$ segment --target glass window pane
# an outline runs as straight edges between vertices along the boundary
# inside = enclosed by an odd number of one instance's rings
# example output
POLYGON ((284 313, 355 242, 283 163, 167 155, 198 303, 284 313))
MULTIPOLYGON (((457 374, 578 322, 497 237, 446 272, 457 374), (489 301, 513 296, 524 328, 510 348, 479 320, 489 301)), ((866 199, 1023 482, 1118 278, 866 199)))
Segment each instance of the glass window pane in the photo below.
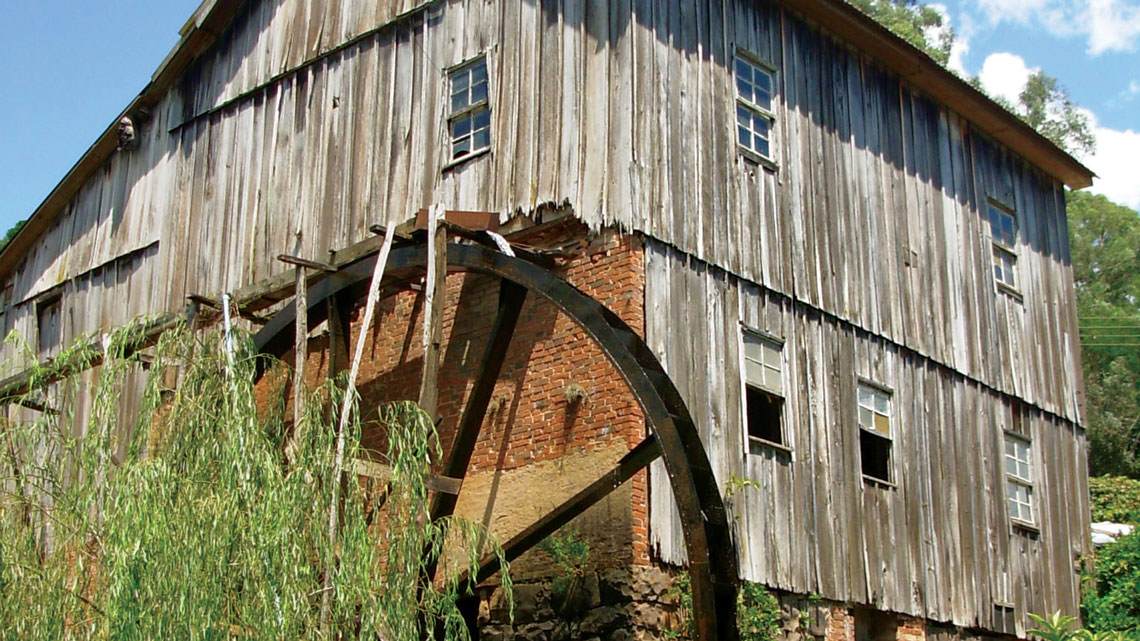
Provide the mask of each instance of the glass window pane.
POLYGON ((748 129, 742 126, 738 127, 738 142, 742 145, 750 147, 750 141, 751 135, 748 129))
POLYGON ((869 429, 873 429, 873 413, 868 409, 860 407, 858 413, 859 419, 859 425, 869 429))
POLYGON ((1012 458, 1007 457, 1005 461, 1006 465, 1006 474, 1017 474, 1017 465, 1016 461, 1012 458))
POLYGON ((472 86, 471 95, 471 104, 476 104, 487 99, 488 84, 485 81, 484 82, 480 82, 472 86))
POLYGON ((453 142, 453 158, 458 158, 467 154, 470 152, 470 137, 465 137, 453 142))
POLYGON ((451 111, 454 113, 464 108, 468 105, 467 100, 467 92, 465 91, 458 94, 453 94, 451 100, 451 111))
POLYGON ((763 70, 757 69, 754 75, 754 83, 758 89, 766 93, 770 93, 772 88, 772 78, 770 74, 763 70))
POLYGON ((472 122, 470 117, 466 116, 452 122, 452 137, 455 138, 468 135, 471 130, 471 124, 472 122))
POLYGON ((889 418, 880 414, 875 414, 874 419, 874 427, 876 431, 885 435, 890 435, 890 422, 889 418))
POLYGON ((767 109, 771 109, 771 95, 769 91, 765 90, 756 90, 752 101, 756 104, 767 109))
POLYGON ((1026 480, 1031 480, 1029 466, 1027 462, 1019 462, 1017 472, 1020 477, 1026 480))
POLYGON ((743 99, 751 101, 752 99, 752 86, 744 79, 737 77, 736 83, 738 94, 743 99))
POLYGON ((873 407, 874 405, 873 393, 867 386, 860 386, 858 390, 858 401, 861 406, 869 407, 873 407))
POLYGON ((743 126, 751 127, 752 115, 750 110, 742 105, 737 105, 737 123, 743 126))
POLYGON ((880 413, 886 415, 890 415, 889 398, 885 393, 874 393, 875 401, 875 410, 880 413))
POLYGON ((469 75, 465 72, 458 72, 452 76, 451 91, 453 95, 457 95, 466 96, 469 85, 469 75))
POLYGON ((1005 452, 1007 456, 1014 456, 1016 451, 1014 441, 1008 437, 1007 437, 1005 441, 1005 452))
POLYGON ((483 109, 474 114, 474 128, 479 129, 489 127, 490 121, 490 111, 486 109, 483 109))
POLYGON ((736 73, 737 77, 750 82, 752 78, 752 66, 741 58, 737 58, 736 63, 736 73))
POLYGON ((476 63, 471 69, 472 83, 485 82, 487 79, 487 67, 485 59, 483 59, 476 63))
POLYGON ((488 127, 483 129, 477 130, 473 136, 473 149, 482 149, 490 146, 490 131, 488 127))

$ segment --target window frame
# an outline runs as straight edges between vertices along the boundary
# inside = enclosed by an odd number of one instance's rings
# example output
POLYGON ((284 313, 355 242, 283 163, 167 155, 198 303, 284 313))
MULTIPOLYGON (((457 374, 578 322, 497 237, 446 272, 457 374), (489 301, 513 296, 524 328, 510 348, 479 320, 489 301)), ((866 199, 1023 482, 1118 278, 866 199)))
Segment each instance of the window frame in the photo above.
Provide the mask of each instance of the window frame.
POLYGON ((739 153, 750 160, 774 170, 779 166, 775 156, 775 136, 777 120, 774 107, 778 94, 779 70, 756 54, 743 48, 736 47, 731 72, 734 95, 731 121, 732 127, 732 137, 736 148, 739 153), (737 84, 737 69, 736 64, 739 59, 756 70, 764 72, 769 76, 771 88, 770 92, 772 105, 765 107, 743 97, 737 84), (768 121, 767 141, 769 154, 765 155, 741 143, 738 130, 737 109, 741 107, 768 121))
MULTIPOLYGON (((742 434, 744 441, 744 457, 761 455, 765 448, 788 454, 792 452, 784 411, 786 406, 785 379, 784 340, 768 332, 741 323, 739 328, 741 407, 742 434), (747 395, 750 388, 777 400, 780 406, 780 413, 778 426, 781 442, 752 435, 749 428, 747 395), (747 364, 755 361, 747 356, 747 346, 750 340, 772 349, 779 357, 779 369, 775 371, 779 378, 780 385, 779 389, 774 389, 763 380, 755 383, 750 381, 747 364), (752 449, 754 444, 759 449, 752 449)), ((758 364, 764 373, 774 370, 762 360, 758 364)))
MULTIPOLYGON (((1019 262, 1020 226, 1016 208, 998 198, 991 196, 986 199, 986 207, 985 218, 991 245, 990 258, 990 267, 991 275, 998 290, 1020 297, 1020 288, 1019 284, 1020 276, 1019 262), (999 216, 1007 216, 1012 222, 1012 243, 1007 243, 994 233, 993 213, 995 210, 999 216), (1009 257, 1011 266, 1012 282, 998 276, 998 256, 1009 257)), ((1004 263, 1000 268, 1004 276, 1006 271, 1004 263)))
POLYGON ((1005 479, 1005 500, 1007 514, 1013 524, 1033 529, 1037 528, 1036 519, 1037 511, 1035 501, 1035 494, 1034 469, 1032 439, 1024 435, 1007 430, 1002 430, 1002 468, 1005 479), (1011 485, 1024 489, 1027 495, 1026 502, 1022 502, 1009 495, 1011 485), (1012 460, 1016 469, 1020 463, 1025 465, 1027 476, 1023 477, 1018 473, 1010 472, 1008 464, 1012 460), (1018 458, 1017 445, 1024 445, 1025 459, 1018 458), (1012 457, 1007 450, 1008 444, 1014 444, 1015 450, 1012 457), (1011 503, 1016 503, 1019 507, 1016 514, 1013 512, 1011 503), (1028 511, 1028 518, 1024 518, 1022 514, 1022 507, 1028 511))
POLYGON ((865 483, 877 485, 893 489, 897 487, 897 474, 894 455, 895 435, 897 424, 894 406, 894 390, 888 386, 864 377, 857 377, 855 398, 856 424, 858 430, 860 475, 865 483), (863 468, 862 445, 864 433, 887 442, 887 458, 886 469, 888 478, 884 479, 868 474, 863 468), (874 423, 874 415, 884 415, 887 419, 888 432, 884 434, 876 429, 865 427, 860 420, 859 414, 861 409, 869 409, 872 413, 872 423, 874 423), (871 407, 864 406, 860 397, 862 388, 867 388, 876 394, 885 396, 887 403, 887 414, 883 414, 876 409, 873 402, 871 407))
POLYGON ((481 52, 443 70, 447 85, 445 94, 447 114, 445 122, 446 160, 443 167, 445 171, 491 152, 493 146, 492 129, 493 110, 490 99, 493 92, 489 58, 486 51, 481 52), (479 101, 471 102, 471 82, 472 70, 481 64, 484 68, 486 77, 486 96, 479 101), (465 105, 457 110, 453 108, 452 102, 455 95, 454 86, 456 79, 460 73, 468 73, 467 100, 465 105), (475 117, 485 111, 487 117, 487 145, 474 148, 475 134, 483 129, 475 129, 475 117), (456 137, 453 133, 453 124, 468 118, 471 122, 469 131, 464 135, 456 137), (470 146, 464 154, 458 157, 454 155, 456 142, 465 138, 470 146))
POLYGON ((56 288, 38 296, 34 302, 36 335, 35 342, 37 355, 41 358, 51 358, 57 355, 62 348, 63 338, 63 318, 62 289, 56 288), (44 315, 51 307, 55 307, 56 343, 45 348, 44 343, 44 315))

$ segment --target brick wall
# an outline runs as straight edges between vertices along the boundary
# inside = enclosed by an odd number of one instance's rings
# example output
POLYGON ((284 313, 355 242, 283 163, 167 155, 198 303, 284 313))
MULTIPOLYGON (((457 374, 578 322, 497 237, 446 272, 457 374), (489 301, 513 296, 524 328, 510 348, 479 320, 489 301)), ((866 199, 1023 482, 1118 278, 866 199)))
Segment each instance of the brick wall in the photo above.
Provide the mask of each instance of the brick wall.
MULTIPOLYGON (((485 523, 503 541, 606 471, 646 434, 643 414, 621 377, 586 333, 548 301, 531 292, 527 298, 487 412, 457 510, 460 515, 485 523)), ((374 326, 369 330, 358 384, 362 400, 363 446, 380 454, 387 448, 376 408, 387 401, 417 398, 422 360, 423 293, 407 291, 381 301, 374 326)), ((497 279, 479 274, 451 273, 447 280, 439 386, 440 437, 446 451, 450 446, 466 399, 479 373, 483 351, 497 311, 499 284, 497 279)), ((641 244, 637 238, 609 233, 591 237, 576 223, 566 223, 525 239, 530 244, 572 246, 571 257, 561 260, 555 271, 622 317, 636 332, 643 332, 644 269, 641 244)), ((596 560, 608 565, 648 563, 647 480, 643 472, 585 515, 574 525, 589 539, 596 560)), ((308 384, 314 387, 328 375, 328 337, 311 339, 306 369, 308 384)), ((524 560, 515 566, 518 573, 539 572, 545 564, 524 560)), ((352 316, 353 345, 361 327, 362 305, 352 316)), ((283 358, 292 364, 292 353, 283 358)))

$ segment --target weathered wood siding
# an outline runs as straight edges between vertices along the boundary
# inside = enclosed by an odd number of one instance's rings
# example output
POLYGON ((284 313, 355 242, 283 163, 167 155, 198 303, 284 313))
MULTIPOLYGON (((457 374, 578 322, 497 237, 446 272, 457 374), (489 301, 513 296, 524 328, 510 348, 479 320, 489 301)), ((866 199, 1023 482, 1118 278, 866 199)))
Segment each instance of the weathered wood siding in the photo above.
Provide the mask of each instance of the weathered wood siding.
MULTIPOLYGON (((807 412, 796 464, 750 470, 787 478, 743 517, 759 539, 781 541, 768 555, 749 547, 748 573, 772 582, 949 620, 984 622, 1001 560, 1013 562, 1020 608, 1072 607, 1071 549, 1084 548, 1083 439, 1080 431, 1078 347, 1062 188, 971 130, 967 121, 770 2, 747 0, 460 0, 379 3, 360 0, 259 0, 252 3, 143 124, 141 149, 115 154, 70 203, 11 279, 14 301, 4 323, 34 336, 35 297, 56 286, 67 292, 89 272, 147 248, 145 267, 91 285, 88 299, 64 298, 85 320, 66 329, 64 337, 122 322, 126 313, 178 311, 189 293, 215 294, 280 272, 282 251, 317 258, 366 236, 369 224, 401 219, 435 201, 454 209, 532 212, 546 204, 567 205, 594 228, 615 225, 657 239, 654 261, 706 260, 724 284, 746 282, 754 299, 784 301, 783 331, 796 335, 816 377, 798 380, 807 412), (855 368, 887 367, 923 428, 903 436, 919 455, 896 493, 870 493, 853 480, 840 417, 851 408, 839 385, 852 374, 830 365, 846 352, 855 368), (992 416, 1015 396, 1032 405, 1038 456, 1060 456, 1064 478, 1038 493, 1051 523, 1038 541, 1008 537, 996 510, 997 476, 975 488, 969 474, 993 471, 992 416), (446 68, 480 53, 488 55, 492 113, 492 152, 447 170, 446 68), (739 46, 777 68, 773 169, 740 158, 735 146, 732 57, 739 46), (994 290, 984 203, 988 196, 1000 196, 1019 211, 1022 301, 994 290), (882 514, 865 525, 883 532, 857 530, 858 508, 882 514), (1056 585, 1044 581, 1044 567, 1056 569, 1056 585), (964 527, 985 516, 987 531, 964 527), (1066 512, 1063 491, 1077 494, 1066 512), (961 563, 960 582, 948 578, 961 563)), ((707 354, 734 348, 739 304, 706 287, 707 304, 727 306, 716 314, 671 290, 684 272, 656 261, 650 289, 663 316, 687 322, 648 328, 678 378, 709 377, 708 391, 690 399, 724 465, 741 464, 735 363, 707 362, 707 354), (727 338, 702 351, 689 344, 689 327, 727 338)), ((654 526, 664 549, 671 545, 667 511, 656 510, 654 526)))
MULTIPOLYGON (((647 338, 694 413, 721 484, 739 486, 729 497, 745 577, 776 587, 969 626, 1000 629, 993 620, 995 602, 1014 604, 1022 627, 1026 612, 1077 611, 1079 598, 1075 559, 1089 550, 1085 442, 1083 431, 1069 420, 1029 407, 1017 399, 965 377, 931 359, 656 242, 647 243, 646 302, 647 338), (784 430, 791 453, 770 449, 759 455, 747 454, 743 421, 741 324, 784 339, 784 430), (860 378, 893 388, 892 487, 864 482, 860 470, 856 391, 860 378), (1006 509, 1002 429, 1017 430, 1031 438, 1039 536, 1012 528, 1006 509), (743 478, 759 486, 740 488, 743 478)), ((684 552, 667 482, 659 463, 651 485, 652 543, 665 561, 681 562, 684 552)))
POLYGON ((819 308, 1054 413, 1078 418, 1077 348, 1061 187, 974 135, 960 117, 910 92, 905 84, 770 4, 745 0, 718 2, 451 0, 399 18, 392 3, 318 2, 252 2, 216 51, 205 56, 146 125, 142 150, 117 156, 72 205, 17 278, 17 300, 161 237, 164 273, 173 282, 156 308, 178 307, 186 293, 237 286, 282 268, 272 258, 282 250, 317 255, 362 237, 369 223, 402 217, 436 200, 454 208, 525 212, 543 203, 568 203, 594 227, 612 224, 642 231, 732 272, 819 308), (486 51, 492 82, 493 152, 460 167, 441 172, 447 156, 444 67, 486 51), (763 169, 739 157, 734 145, 731 57, 737 46, 753 52, 779 69, 774 142, 778 170, 763 169), (978 207, 998 190, 1019 209, 1024 302, 993 293, 986 226, 978 207))

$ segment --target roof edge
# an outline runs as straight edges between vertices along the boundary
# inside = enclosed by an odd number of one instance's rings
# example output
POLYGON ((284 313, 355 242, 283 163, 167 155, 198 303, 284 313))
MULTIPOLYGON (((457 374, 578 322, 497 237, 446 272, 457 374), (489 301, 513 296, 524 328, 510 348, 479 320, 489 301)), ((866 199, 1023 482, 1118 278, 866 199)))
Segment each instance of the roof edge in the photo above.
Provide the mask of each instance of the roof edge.
POLYGON ((0 252, 0 278, 5 278, 15 270, 19 261, 55 220, 50 212, 62 210, 88 180, 118 148, 118 123, 122 118, 153 109, 191 63, 214 43, 248 0, 204 0, 180 30, 181 38, 167 55, 144 88, 98 137, 28 218, 24 226, 0 252))
POLYGON ((780 0, 781 5, 818 25, 837 38, 852 45, 907 82, 926 93, 985 133, 1049 175, 1073 189, 1081 189, 1091 186, 1094 173, 1082 163, 984 93, 941 65, 927 54, 844 0, 780 0))

